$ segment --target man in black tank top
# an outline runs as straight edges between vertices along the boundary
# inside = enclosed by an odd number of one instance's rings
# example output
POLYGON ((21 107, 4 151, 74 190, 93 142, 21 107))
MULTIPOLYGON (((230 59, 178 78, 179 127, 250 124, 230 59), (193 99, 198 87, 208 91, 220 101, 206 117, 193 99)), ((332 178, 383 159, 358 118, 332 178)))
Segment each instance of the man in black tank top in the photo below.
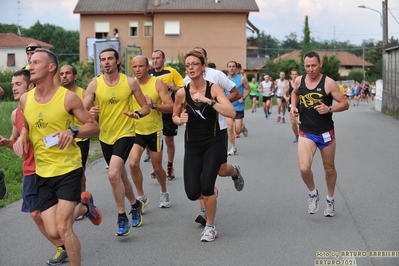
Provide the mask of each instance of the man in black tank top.
POLYGON ((327 186, 327 195, 326 199, 327 207, 324 212, 325 217, 331 217, 335 215, 334 202, 334 193, 337 176, 334 162, 336 146, 332 113, 348 110, 349 106, 335 81, 319 72, 322 65, 319 54, 314 51, 309 51, 304 56, 304 66, 307 74, 296 78, 291 96, 291 108, 290 115, 292 120, 300 115, 298 151, 299 166, 302 178, 309 190, 308 211, 311 214, 315 214, 319 208, 319 195, 314 182, 313 173, 311 169, 313 158, 317 148, 319 148, 321 153, 327 186), (334 99, 338 104, 332 105, 334 99))

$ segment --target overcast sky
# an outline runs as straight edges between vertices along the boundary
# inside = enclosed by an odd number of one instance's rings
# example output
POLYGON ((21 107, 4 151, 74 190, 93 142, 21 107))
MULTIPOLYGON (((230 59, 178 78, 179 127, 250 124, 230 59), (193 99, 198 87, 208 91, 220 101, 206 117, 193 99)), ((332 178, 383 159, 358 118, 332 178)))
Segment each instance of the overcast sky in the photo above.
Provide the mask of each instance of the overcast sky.
MULTIPOLYGON (((343 41, 347 40, 351 43, 359 45, 366 39, 382 40, 382 28, 380 24, 380 14, 375 11, 357 7, 361 4, 378 11, 382 13, 382 1, 376 0, 262 0, 256 0, 260 10, 250 14, 249 19, 256 27, 281 41, 288 35, 293 32, 297 33, 299 42, 303 36, 304 17, 309 15, 309 24, 312 36, 318 41, 330 40, 343 41)), ((0 0, 1 11, 0 23, 13 24, 18 24, 27 29, 39 20, 41 24, 48 23, 57 25, 69 30, 79 30, 79 15, 73 14, 73 10, 79 0, 0 0), (18 9, 18 1, 20 4, 18 9)), ((390 11, 388 15, 389 37, 393 36, 399 39, 399 0, 389 0, 388 6, 390 11)), ((251 32, 247 31, 250 37, 251 32)))

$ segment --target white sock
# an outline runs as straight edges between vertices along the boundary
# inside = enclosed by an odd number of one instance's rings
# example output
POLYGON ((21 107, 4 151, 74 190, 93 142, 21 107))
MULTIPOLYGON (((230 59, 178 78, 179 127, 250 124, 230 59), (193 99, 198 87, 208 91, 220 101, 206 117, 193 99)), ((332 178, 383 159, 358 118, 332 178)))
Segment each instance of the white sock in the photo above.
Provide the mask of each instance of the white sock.
POLYGON ((330 202, 334 201, 334 197, 330 197, 328 196, 327 195, 326 200, 330 202))
POLYGON ((310 197, 311 196, 314 196, 318 194, 317 191, 317 189, 313 189, 315 190, 309 192, 310 197))

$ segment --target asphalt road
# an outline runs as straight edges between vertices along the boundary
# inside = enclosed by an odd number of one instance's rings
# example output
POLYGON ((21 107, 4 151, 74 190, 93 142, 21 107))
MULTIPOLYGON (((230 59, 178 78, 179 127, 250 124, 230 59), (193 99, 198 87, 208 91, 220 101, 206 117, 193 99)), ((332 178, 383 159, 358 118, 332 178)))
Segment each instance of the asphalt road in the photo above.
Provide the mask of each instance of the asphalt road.
MULTIPOLYGON (((245 121, 250 135, 237 140, 238 155, 229 158, 229 162, 240 164, 246 184, 243 191, 237 193, 230 178, 218 178, 217 185, 219 192, 216 226, 220 237, 213 243, 200 243, 201 226, 193 222, 199 210, 198 203, 189 201, 185 195, 182 181, 183 135, 184 127, 180 128, 176 143, 177 149, 175 163, 176 180, 168 183, 172 207, 168 209, 158 208, 159 184, 150 177, 151 163, 142 163, 145 190, 150 200, 144 216, 144 224, 139 228, 132 228, 130 236, 116 238, 116 209, 103 159, 94 162, 87 169, 87 188, 94 196, 95 203, 103 212, 103 223, 96 228, 87 219, 75 223, 74 227, 82 243, 82 265, 88 266, 129 265, 238 265, 297 265, 301 266, 322 265, 342 265, 383 266, 398 265, 399 235, 398 223, 399 219, 399 159, 399 121, 374 110, 373 105, 362 102, 359 107, 351 106, 348 111, 334 114, 337 140, 336 164, 338 176, 335 198, 336 217, 324 218, 326 187, 319 151, 315 157, 313 167, 316 184, 321 196, 319 213, 312 215, 307 213, 308 190, 300 178, 297 161, 297 146, 293 141, 293 135, 289 123, 276 123, 276 106, 270 119, 266 120, 259 108, 254 114, 247 110, 245 121), (372 251, 394 251, 394 253, 372 253, 372 251), (372 257, 377 254, 384 257, 372 257)), ((0 266, 45 265, 46 260, 54 254, 54 248, 38 231, 29 215, 20 212, 21 200, 0 210, 0 266)))

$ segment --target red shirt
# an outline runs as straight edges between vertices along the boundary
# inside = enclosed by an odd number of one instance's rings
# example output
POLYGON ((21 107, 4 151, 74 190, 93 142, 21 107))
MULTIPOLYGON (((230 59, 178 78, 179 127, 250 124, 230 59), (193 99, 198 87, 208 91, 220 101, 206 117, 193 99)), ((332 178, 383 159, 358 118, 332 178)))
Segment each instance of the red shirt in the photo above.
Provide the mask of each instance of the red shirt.
MULTIPOLYGON (((32 175, 36 173, 35 166, 34 154, 33 149, 30 142, 27 145, 27 152, 24 156, 23 169, 23 175, 26 176, 32 175)), ((21 111, 20 106, 16 109, 15 123, 18 133, 20 134, 22 130, 24 123, 24 117, 21 111)))

